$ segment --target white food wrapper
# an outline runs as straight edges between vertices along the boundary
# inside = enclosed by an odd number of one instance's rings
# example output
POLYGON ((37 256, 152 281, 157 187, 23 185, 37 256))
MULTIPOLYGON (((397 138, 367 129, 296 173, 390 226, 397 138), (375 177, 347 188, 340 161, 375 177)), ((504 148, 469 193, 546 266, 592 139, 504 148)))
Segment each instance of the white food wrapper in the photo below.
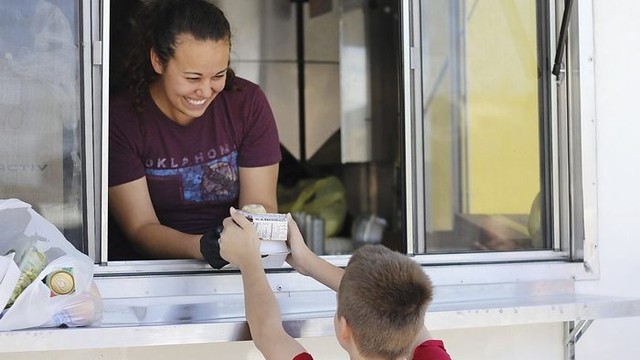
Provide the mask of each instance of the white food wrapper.
POLYGON ((286 214, 272 213, 256 214, 240 210, 240 212, 252 222, 256 228, 258 236, 261 240, 270 240, 287 241, 288 222, 286 214))

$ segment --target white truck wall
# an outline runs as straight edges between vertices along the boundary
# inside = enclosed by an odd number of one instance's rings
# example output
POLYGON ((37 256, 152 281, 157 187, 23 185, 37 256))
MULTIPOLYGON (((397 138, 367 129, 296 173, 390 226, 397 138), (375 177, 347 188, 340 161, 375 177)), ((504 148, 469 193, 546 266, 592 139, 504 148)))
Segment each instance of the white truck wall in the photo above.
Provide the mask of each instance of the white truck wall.
MULTIPOLYGON (((640 210, 640 117, 638 113, 639 92, 636 88, 640 82, 640 42, 637 37, 640 32, 640 3, 636 0, 594 0, 595 79, 596 83, 598 223, 600 258, 600 281, 579 283, 576 290, 583 292, 640 297, 640 234, 638 230, 640 210)), ((614 359, 640 359, 640 317, 625 319, 596 320, 578 343, 576 355, 577 360, 614 359)))

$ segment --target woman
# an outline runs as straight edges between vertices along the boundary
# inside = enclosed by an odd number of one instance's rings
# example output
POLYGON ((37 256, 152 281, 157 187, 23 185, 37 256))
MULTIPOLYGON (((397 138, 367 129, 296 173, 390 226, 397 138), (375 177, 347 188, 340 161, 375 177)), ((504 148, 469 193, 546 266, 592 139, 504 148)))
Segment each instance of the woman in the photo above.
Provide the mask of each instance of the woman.
MULTIPOLYGON (((236 76, 229 67, 231 42, 230 26, 222 11, 206 0, 157 0, 141 10, 143 15, 134 25, 138 33, 124 69, 128 80, 128 90, 111 99, 109 155, 110 259, 153 258, 184 258, 203 259, 203 248, 217 250, 216 230, 227 215, 230 206, 243 206, 250 203, 261 204, 270 212, 277 212, 276 187, 281 156, 277 131, 272 112, 264 94, 257 85, 236 76)), ((219 260, 218 254, 208 254, 207 259, 213 267, 211 256, 219 260)))

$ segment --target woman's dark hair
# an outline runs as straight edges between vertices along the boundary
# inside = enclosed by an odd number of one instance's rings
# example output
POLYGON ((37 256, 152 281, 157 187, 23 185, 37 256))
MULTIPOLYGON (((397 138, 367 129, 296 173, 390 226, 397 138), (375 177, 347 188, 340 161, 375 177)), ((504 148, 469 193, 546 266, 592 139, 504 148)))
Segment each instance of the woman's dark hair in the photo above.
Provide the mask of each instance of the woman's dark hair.
MULTIPOLYGON (((135 95, 134 104, 137 109, 141 109, 148 92, 148 86, 159 76, 153 69, 149 56, 150 49, 154 49, 163 65, 166 65, 175 54, 177 36, 184 34, 188 34, 199 40, 228 41, 231 46, 231 36, 230 25, 223 12, 212 3, 206 0, 152 0, 154 1, 141 2, 136 15, 132 23, 132 36, 122 74, 127 77, 127 89, 135 95)), ((235 75, 232 70, 228 68, 225 89, 230 87, 235 75)))

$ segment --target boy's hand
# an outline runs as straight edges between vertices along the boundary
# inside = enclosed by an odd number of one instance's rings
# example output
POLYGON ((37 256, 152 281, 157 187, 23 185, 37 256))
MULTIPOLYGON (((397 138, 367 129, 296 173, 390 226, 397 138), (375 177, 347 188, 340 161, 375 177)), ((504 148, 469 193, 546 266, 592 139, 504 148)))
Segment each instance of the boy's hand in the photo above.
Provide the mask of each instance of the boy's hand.
POLYGON ((290 248, 291 252, 287 257, 286 260, 295 270, 304 275, 309 276, 309 272, 303 267, 309 262, 305 260, 310 256, 316 256, 307 246, 296 222, 292 218, 291 214, 287 214, 288 226, 287 242, 290 248))
POLYGON ((260 241, 257 235, 256 229, 252 222, 248 220, 245 216, 232 207, 230 210, 230 216, 223 221, 224 228, 220 235, 220 255, 226 260, 242 269, 245 266, 255 261, 260 262, 260 241))

